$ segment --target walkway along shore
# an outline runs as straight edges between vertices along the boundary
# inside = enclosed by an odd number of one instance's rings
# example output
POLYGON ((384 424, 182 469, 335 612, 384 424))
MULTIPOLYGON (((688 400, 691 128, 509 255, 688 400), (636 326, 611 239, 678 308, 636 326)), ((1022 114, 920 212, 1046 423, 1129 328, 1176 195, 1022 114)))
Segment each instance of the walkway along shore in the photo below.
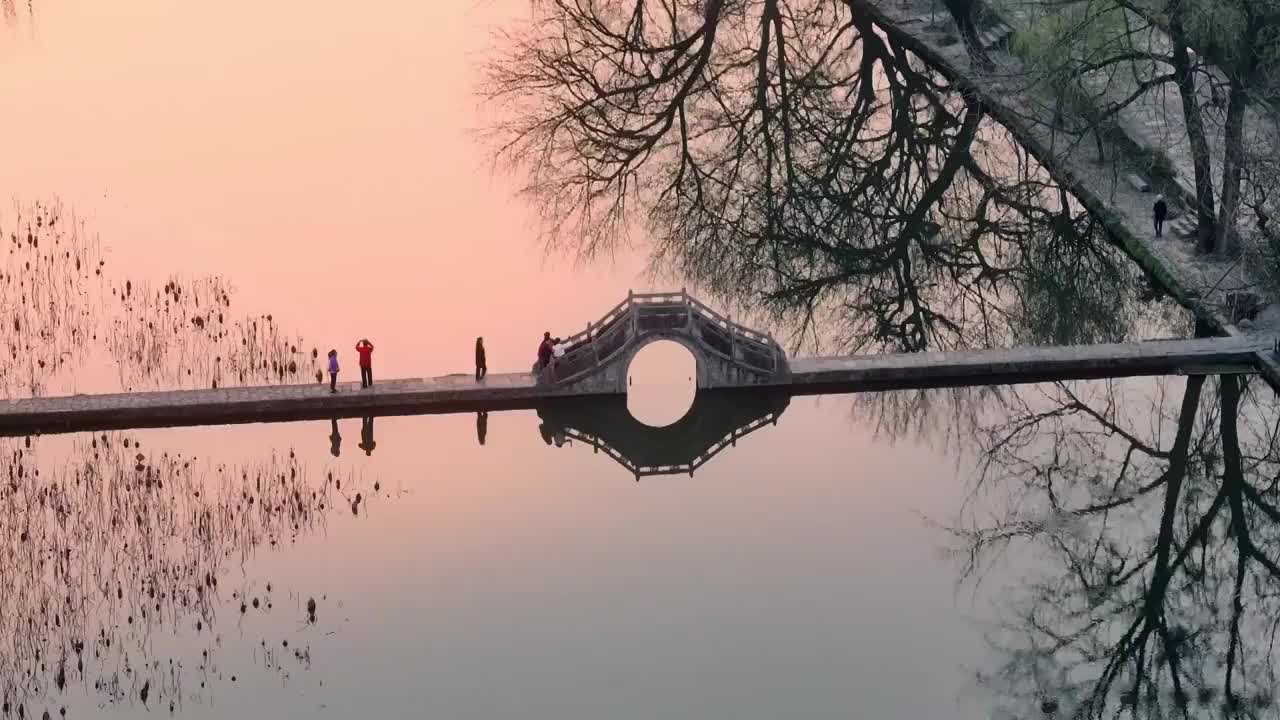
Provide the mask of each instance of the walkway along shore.
MULTIPOLYGON (((1228 293, 1239 288, 1223 282, 1231 272, 1231 265, 1177 246, 1173 231, 1160 240, 1153 237, 1150 211, 1156 195, 1148 188, 1135 187, 1129 177, 1148 173, 1149 159, 1138 157, 1143 139, 1131 137, 1122 145, 1109 138, 1103 142, 1111 163, 1098 165, 1085 145, 1070 153, 1062 153, 1059 148, 1075 139, 1065 134, 1054 135, 1049 103, 1038 97, 1022 61, 1000 47, 1008 29, 996 36, 985 32, 992 69, 977 68, 944 10, 940 12, 930 0, 852 0, 853 5, 901 44, 925 59, 962 91, 981 101, 987 113, 1004 127, 1117 238, 1126 252, 1147 272, 1154 276, 1174 297, 1214 331, 1230 337, 1273 331, 1280 306, 1272 304, 1267 321, 1245 330, 1228 316, 1228 293)), ((1272 386, 1280 389, 1280 365, 1270 351, 1257 355, 1258 368, 1272 386)), ((1186 207, 1186 183, 1178 183, 1176 200, 1186 207)), ((1176 158, 1169 159, 1184 179, 1191 170, 1177 167, 1176 158)), ((1148 146, 1147 151, 1166 153, 1166 148, 1148 146)))
MULTIPOLYGON (((566 398, 615 397, 625 393, 615 387, 587 382, 539 383, 532 373, 491 374, 479 382, 469 373, 436 377, 383 381, 366 390, 347 382, 331 395, 328 383, 35 398, 0 402, 0 437, 113 429, 290 421, 354 417, 537 408, 566 398)), ((1258 357, 1273 354, 1273 342, 1270 338, 1247 337, 1152 341, 1061 347, 1028 347, 1015 349, 805 358, 790 361, 787 371, 768 381, 710 391, 720 393, 783 392, 800 395, 966 385, 1008 384, 1131 376, 1254 372, 1258 357)))

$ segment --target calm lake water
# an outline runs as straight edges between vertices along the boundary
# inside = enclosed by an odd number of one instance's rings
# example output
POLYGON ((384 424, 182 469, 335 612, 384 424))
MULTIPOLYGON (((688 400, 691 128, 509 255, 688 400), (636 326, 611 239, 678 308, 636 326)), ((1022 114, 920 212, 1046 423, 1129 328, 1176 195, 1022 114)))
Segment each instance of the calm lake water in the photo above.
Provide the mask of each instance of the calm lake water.
MULTIPOLYGON (((1159 379, 792 399, 778 417, 688 473, 643 477, 529 411, 4 439, 0 497, 0 716, 138 717, 155 711, 190 717, 815 717, 880 716, 964 718, 1099 715, 1107 704, 1174 716, 1178 695, 1216 714, 1226 665, 1236 668, 1234 709, 1274 717, 1267 625, 1276 615, 1276 399, 1256 378, 1238 392, 1234 380, 1159 379), (1182 487, 1171 511, 1164 490, 1182 487)), ((647 240, 586 265, 543 250, 536 237, 537 210, 515 194, 516 180, 491 171, 474 131, 492 120, 474 98, 478 63, 499 42, 494 31, 528 15, 526 2, 347 4, 56 1, 3 5, 0 96, 9 100, 0 145, 0 226, 9 252, 3 269, 6 396, 309 380, 331 346, 353 379, 357 338, 374 341, 376 378, 469 372, 475 336, 484 335, 491 372, 526 370, 543 329, 570 335, 633 290, 673 288, 683 278, 647 274, 647 240)), ((935 301, 966 318, 941 344, 959 346, 1189 335, 1192 324, 1081 218, 1081 244, 1057 249, 1058 233, 1007 259, 1016 270, 1070 261, 1111 270, 1087 288, 1032 285, 1019 275, 930 285, 935 301)), ((688 354, 654 345, 633 365, 632 413, 653 424, 677 419, 692 400, 688 354)), ((988 128, 982 153, 1011 153, 988 128)), ((782 336, 796 329, 761 315, 782 336)), ((1010 220, 1030 237, 1044 228, 1010 220)), ((818 326, 834 338, 850 326, 818 326)))

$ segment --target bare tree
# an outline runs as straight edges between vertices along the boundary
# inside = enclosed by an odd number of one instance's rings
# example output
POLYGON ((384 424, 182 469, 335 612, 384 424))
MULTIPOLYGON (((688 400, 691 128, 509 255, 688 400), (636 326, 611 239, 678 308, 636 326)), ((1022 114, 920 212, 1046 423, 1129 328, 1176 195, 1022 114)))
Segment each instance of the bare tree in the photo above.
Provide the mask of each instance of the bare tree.
MULTIPOLYGON (((722 297, 786 319, 803 342, 816 319, 837 330, 837 345, 848 350, 877 345, 907 350, 1005 342, 1053 297, 1073 294, 1087 283, 1133 286, 1137 280, 1081 208, 987 118, 982 108, 852 9, 850 3, 813 0, 618 2, 538 0, 530 23, 512 32, 487 67, 486 97, 501 107, 503 119, 491 128, 497 156, 528 178, 527 190, 543 210, 549 243, 589 256, 607 251, 643 225, 655 240, 655 263, 722 297)), ((1120 335, 1127 319, 1105 318, 1119 292, 1093 293, 1098 311, 1076 314, 1084 333, 1120 335)), ((1057 339, 1074 334, 1065 324, 1030 331, 1057 339)))
POLYGON ((1115 113, 1166 84, 1176 88, 1193 164, 1200 250, 1234 254, 1239 249, 1236 236, 1241 197, 1241 179, 1247 154, 1246 109, 1257 99, 1255 94, 1280 61, 1280 5, 1271 0, 1035 0, 1018 5, 1035 19, 1015 40, 1021 53, 1033 59, 1033 65, 1061 104, 1064 98, 1079 99, 1072 108, 1088 118, 1093 129, 1113 120, 1115 113), (1222 177, 1215 190, 1210 133, 1222 132, 1222 177), (1216 70, 1202 59, 1202 53, 1219 64, 1216 70), (1122 99, 1108 101, 1120 87, 1122 99), (1225 113, 1220 110, 1226 92, 1225 113), (1204 89, 1213 99, 1207 104, 1204 89))

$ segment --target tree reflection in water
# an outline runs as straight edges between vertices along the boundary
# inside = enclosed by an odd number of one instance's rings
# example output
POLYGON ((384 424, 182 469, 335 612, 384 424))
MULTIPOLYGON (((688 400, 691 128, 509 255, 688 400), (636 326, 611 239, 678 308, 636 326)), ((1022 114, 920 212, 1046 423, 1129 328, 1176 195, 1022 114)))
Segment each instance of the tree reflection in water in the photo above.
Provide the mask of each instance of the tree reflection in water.
POLYGON ((1280 435, 1280 404, 1263 381, 1240 376, 1192 377, 1142 385, 1134 383, 1057 384, 1008 395, 1002 418, 980 429, 981 467, 972 507, 999 505, 996 522, 971 520, 954 529, 965 577, 979 580, 1008 549, 1027 550, 1036 558, 1035 567, 1003 598, 1000 628, 989 636, 1002 661, 978 676, 1010 718, 1050 711, 1062 717, 1272 717, 1276 677, 1272 654, 1280 619, 1280 435))
MULTIPOLYGON (((281 547, 325 526, 327 513, 335 503, 344 510, 355 496, 375 497, 358 477, 316 476, 291 452, 239 466, 144 448, 129 434, 78 435, 57 465, 37 463, 38 438, 0 440, 6 469, 0 496, 0 624, 0 697, 9 713, 56 701, 70 688, 91 689, 106 701, 140 702, 151 707, 170 707, 203 698, 216 682, 230 680, 220 669, 219 606, 238 603, 240 614, 272 611, 273 597, 283 601, 288 592, 270 586, 226 589, 229 570, 246 562, 258 549, 281 547), (189 638, 197 658, 157 656, 163 634, 189 638)), ((268 670, 285 675, 310 663, 310 645, 305 639, 290 648, 264 648, 255 656, 268 670)), ((299 610, 298 625, 308 620, 299 610)))
POLYGON ((1121 339, 1167 323, 1170 304, 1153 305, 1151 285, 1108 240, 1098 224, 986 115, 982 107, 842 3, 784 0, 756 3, 573 3, 556 1, 534 3, 533 16, 488 63, 487 98, 503 103, 502 121, 492 128, 497 154, 526 175, 526 190, 539 201, 549 240, 587 255, 606 249, 642 218, 655 239, 655 264, 742 309, 763 311, 800 343, 832 350, 923 350, 1033 342, 1062 343, 1121 339))

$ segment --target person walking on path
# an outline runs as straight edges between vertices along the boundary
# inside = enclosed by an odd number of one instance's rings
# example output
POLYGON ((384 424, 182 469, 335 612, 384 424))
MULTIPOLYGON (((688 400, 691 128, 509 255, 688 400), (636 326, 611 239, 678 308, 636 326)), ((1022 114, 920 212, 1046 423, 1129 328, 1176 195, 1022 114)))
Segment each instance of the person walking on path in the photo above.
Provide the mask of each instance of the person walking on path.
POLYGON ((331 393, 336 393, 336 380, 339 370, 338 358, 336 349, 331 349, 328 354, 328 369, 331 379, 331 393))
POLYGON ((538 368, 539 371, 543 370, 550 364, 553 354, 553 348, 554 344, 549 331, 544 333, 544 336, 538 348, 537 354, 538 368))
POLYGON ((1162 237, 1162 230, 1164 222, 1168 212, 1168 207, 1163 195, 1158 195, 1153 207, 1153 220, 1156 237, 1162 237))
POLYGON ((478 337, 476 341, 475 350, 475 377, 477 382, 481 381, 487 374, 486 354, 482 337, 478 337))
POLYGON ((359 356, 359 364, 361 375, 361 385, 362 389, 372 387, 373 383, 373 379, 371 367, 371 357, 374 347, 367 338, 363 338, 356 344, 355 348, 359 356))

